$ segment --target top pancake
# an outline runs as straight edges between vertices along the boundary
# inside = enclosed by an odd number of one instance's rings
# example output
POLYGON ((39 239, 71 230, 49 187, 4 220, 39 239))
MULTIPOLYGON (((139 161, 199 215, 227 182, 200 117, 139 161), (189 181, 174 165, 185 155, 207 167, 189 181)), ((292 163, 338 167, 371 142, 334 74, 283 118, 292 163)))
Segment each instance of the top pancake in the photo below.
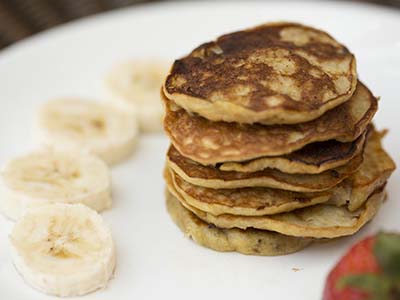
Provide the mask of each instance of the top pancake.
POLYGON ((304 123, 291 125, 276 125, 244 124, 224 122, 213 122, 199 116, 190 114, 164 97, 166 105, 166 114, 164 120, 164 127, 173 144, 182 155, 204 165, 212 165, 223 162, 244 161, 267 156, 277 156, 287 154, 302 148, 306 145, 314 142, 325 141, 332 139, 342 142, 348 142, 353 141, 363 133, 372 119, 377 109, 377 100, 365 85, 359 82, 356 90, 350 100, 332 110, 315 120, 304 123))
POLYGON ((343 103, 350 98, 356 87, 357 79, 355 58, 349 50, 323 31, 295 23, 270 23, 249 29, 221 36, 216 41, 205 43, 183 58, 175 61, 163 87, 165 95, 187 111, 196 113, 210 120, 245 123, 282 124, 292 124, 304 122, 317 118, 329 110, 343 103))

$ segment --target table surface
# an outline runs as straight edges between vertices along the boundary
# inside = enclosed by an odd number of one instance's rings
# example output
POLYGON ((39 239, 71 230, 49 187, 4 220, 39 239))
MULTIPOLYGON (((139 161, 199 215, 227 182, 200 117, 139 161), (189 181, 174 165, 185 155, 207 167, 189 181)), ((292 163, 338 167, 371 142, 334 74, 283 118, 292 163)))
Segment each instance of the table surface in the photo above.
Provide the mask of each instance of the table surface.
MULTIPOLYGON (((72 0, 32 0, 28 1, 24 0, 0 0, 0 49, 1 49, 17 41, 39 32, 67 22, 87 16, 129 6, 134 5, 152 2, 160 2, 160 0, 82 0, 78 1, 72 0)), ((351 2, 369 2, 393 7, 394 8, 400 8, 400 0, 344 0, 351 2)), ((321 3, 325 0, 319 0, 321 3)))

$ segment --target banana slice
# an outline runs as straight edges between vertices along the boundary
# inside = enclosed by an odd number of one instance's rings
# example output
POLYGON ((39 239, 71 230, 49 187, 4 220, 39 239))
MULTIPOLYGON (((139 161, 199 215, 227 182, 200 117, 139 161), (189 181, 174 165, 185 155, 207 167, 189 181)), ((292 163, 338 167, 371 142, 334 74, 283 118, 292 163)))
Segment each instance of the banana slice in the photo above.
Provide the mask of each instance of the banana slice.
POLYGON ((142 61, 136 60, 123 63, 115 66, 110 72, 106 80, 106 84, 111 98, 117 106, 121 107, 135 113, 138 119, 141 131, 146 132, 158 132, 162 131, 162 117, 164 112, 160 98, 160 92, 163 80, 165 79, 168 69, 168 63, 159 60, 149 61, 142 61))
POLYGON ((17 270, 27 283, 43 293, 64 297, 84 295, 106 286, 114 271, 116 262, 114 245, 110 231, 101 217, 93 210, 81 204, 62 204, 58 203, 30 209, 15 226, 10 236, 12 260, 17 270))
POLYGON ((46 150, 15 158, 8 163, 1 174, 0 181, 0 207, 3 213, 11 219, 17 220, 30 208, 53 203, 82 203, 98 211, 101 211, 111 206, 111 184, 109 172, 107 165, 100 159, 92 155, 80 152, 61 152, 46 150))
POLYGON ((39 132, 40 138, 43 143, 56 149, 67 150, 84 150, 97 155, 109 164, 114 164, 119 162, 130 156, 134 149, 136 144, 138 131, 136 118, 130 114, 102 103, 77 99, 60 99, 51 101, 44 105, 39 112, 39 132))

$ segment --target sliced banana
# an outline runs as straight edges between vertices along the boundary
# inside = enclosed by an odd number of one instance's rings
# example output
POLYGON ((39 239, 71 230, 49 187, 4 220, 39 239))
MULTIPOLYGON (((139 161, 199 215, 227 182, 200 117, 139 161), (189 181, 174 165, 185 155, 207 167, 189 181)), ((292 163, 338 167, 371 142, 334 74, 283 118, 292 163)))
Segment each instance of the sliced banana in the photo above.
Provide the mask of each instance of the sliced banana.
POLYGON ((110 231, 101 217, 93 210, 81 204, 53 204, 30 209, 14 227, 10 236, 12 260, 17 270, 27 283, 36 289, 44 293, 59 296, 77 296, 89 293, 106 286, 114 271, 116 262, 114 245, 110 231))
POLYGON ((168 67, 167 63, 159 60, 145 61, 135 60, 116 65, 110 72, 106 79, 106 85, 111 98, 117 106, 121 107, 135 113, 138 119, 141 131, 146 132, 158 132, 162 130, 162 117, 164 112, 160 98, 160 92, 163 81, 167 75, 168 67))
POLYGON ((38 127, 41 141, 46 145, 63 150, 85 150, 98 156, 111 165, 119 162, 125 159, 131 155, 135 147, 138 135, 137 122, 135 117, 128 113, 105 104, 91 101, 86 101, 79 99, 57 99, 49 102, 43 105, 39 113, 38 127))
POLYGON ((53 203, 82 203, 94 209, 99 212, 111 206, 111 184, 109 170, 106 164, 100 159, 92 155, 80 152, 63 152, 48 150, 31 153, 24 156, 18 157, 8 162, 1 174, 0 181, 0 208, 4 215, 13 220, 17 220, 30 208, 53 203))

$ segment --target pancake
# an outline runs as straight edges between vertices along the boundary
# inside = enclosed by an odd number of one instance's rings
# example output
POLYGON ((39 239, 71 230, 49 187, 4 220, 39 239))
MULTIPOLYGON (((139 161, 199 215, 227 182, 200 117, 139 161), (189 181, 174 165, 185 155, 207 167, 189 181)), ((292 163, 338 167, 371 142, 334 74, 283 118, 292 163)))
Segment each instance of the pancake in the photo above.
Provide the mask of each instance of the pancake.
POLYGON ((273 125, 267 126, 258 124, 246 125, 237 123, 217 122, 212 122, 202 117, 188 113, 183 109, 164 98, 166 106, 166 114, 164 118, 164 128, 171 141, 181 154, 204 165, 214 165, 221 162, 244 161, 269 156, 278 156, 287 154, 302 148, 307 144, 335 139, 340 142, 351 142, 358 138, 366 129, 377 109, 377 100, 363 84, 359 83, 356 90, 351 99, 338 107, 329 111, 319 118, 309 122, 292 125, 273 125))
POLYGON ((353 212, 349 211, 345 206, 339 207, 334 205, 324 204, 319 204, 285 213, 265 216, 242 216, 227 214, 216 216, 198 209, 190 205, 181 197, 174 195, 180 201, 183 206, 191 211, 198 217, 204 221, 221 228, 238 228, 243 229, 252 228, 273 231, 286 235, 300 237, 325 238, 333 238, 355 234, 362 226, 372 219, 379 209, 385 197, 385 193, 382 189, 378 189, 371 195, 362 207, 353 212))
POLYGON ((363 205, 365 199, 363 195, 371 194, 376 187, 383 185, 388 179, 396 167, 394 162, 387 152, 383 149, 381 141, 387 131, 378 132, 376 131, 372 131, 371 135, 368 139, 364 154, 365 158, 358 171, 350 178, 352 181, 352 194, 351 199, 353 199, 348 206, 350 211, 354 211, 363 205))
POLYGON ((294 174, 304 173, 309 174, 318 174, 324 171, 341 166, 347 163, 354 157, 362 152, 365 141, 366 131, 353 142, 343 143, 333 140, 322 142, 318 142, 307 145, 299 150, 282 156, 274 157, 264 157, 253 160, 241 162, 229 162, 223 163, 217 167, 223 171, 254 172, 269 168, 277 169, 285 173, 294 174))
POLYGON ((172 170, 166 168, 164 176, 171 192, 178 193, 180 197, 190 205, 200 210, 210 213, 214 215, 229 214, 249 216, 257 216, 275 214, 313 205, 329 201, 330 204, 340 206, 347 205, 350 211, 354 211, 363 205, 363 204, 373 191, 385 184, 395 167, 393 162, 390 157, 382 148, 381 141, 383 134, 371 128, 366 149, 365 158, 357 172, 340 184, 326 191, 317 193, 300 193, 262 187, 256 188, 222 189, 216 189, 197 186, 185 181, 172 170))
POLYGON ((270 215, 294 210, 326 202, 335 196, 336 199, 350 199, 351 189, 351 185, 347 183, 341 184, 325 192, 315 193, 300 193, 268 188, 251 188, 229 189, 213 189, 201 187, 188 183, 172 171, 166 170, 164 175, 167 186, 171 193, 176 194, 178 198, 182 197, 185 202, 198 209, 212 214, 216 216, 223 214, 228 214, 248 216, 255 216, 270 215))
POLYGON ((246 173, 230 171, 222 171, 215 167, 201 165, 183 156, 171 145, 167 153, 167 165, 184 180, 194 185, 217 189, 231 189, 247 187, 267 187, 280 189, 299 192, 314 192, 327 190, 335 186, 354 173, 360 166, 363 160, 362 153, 352 159, 345 165, 340 167, 325 171, 319 174, 287 174, 274 169, 266 169, 251 173, 246 173))
POLYGON ((188 204, 198 209, 215 215, 228 214, 248 216, 257 216, 275 214, 326 202, 333 205, 340 206, 348 206, 349 211, 354 211, 361 207, 374 190, 384 185, 387 180, 394 169, 394 163, 381 146, 382 134, 372 129, 366 156, 358 171, 340 184, 326 191, 317 193, 300 193, 268 188, 213 189, 196 186, 185 181, 171 170, 167 170, 165 177, 168 187, 175 190, 188 204))
POLYGON ((237 228, 229 229, 222 229, 206 223, 198 218, 188 210, 184 208, 174 196, 167 192, 166 195, 166 204, 168 212, 173 220, 186 236, 193 239, 197 243, 203 246, 221 252, 234 251, 250 255, 257 255, 272 256, 289 254, 303 249, 311 243, 313 239, 287 236, 275 232, 253 229, 242 230, 237 228))
POLYGON ((349 50, 323 31, 295 23, 269 23, 250 29, 221 36, 217 40, 203 44, 188 55, 174 62, 171 71, 164 84, 164 91, 167 97, 190 112, 194 112, 210 120, 245 123, 284 124, 293 124, 313 120, 349 99, 356 87, 356 60, 349 50))

